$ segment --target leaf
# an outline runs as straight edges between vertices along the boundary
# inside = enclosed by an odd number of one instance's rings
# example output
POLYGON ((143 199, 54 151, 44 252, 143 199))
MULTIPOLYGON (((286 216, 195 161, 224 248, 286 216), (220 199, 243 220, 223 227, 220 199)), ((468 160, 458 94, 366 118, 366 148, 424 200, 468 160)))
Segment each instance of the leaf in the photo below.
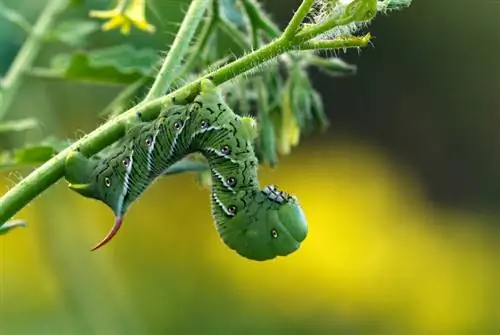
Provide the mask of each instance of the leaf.
POLYGON ((312 109, 316 122, 319 126, 321 131, 323 131, 323 132, 329 127, 330 123, 325 113, 324 112, 324 105, 322 99, 320 95, 317 91, 313 91, 311 92, 312 102, 312 109))
POLYGON ((313 127, 312 122, 311 122, 313 118, 311 102, 311 97, 310 92, 314 89, 310 86, 300 82, 295 84, 293 88, 292 101, 292 107, 298 120, 301 130, 307 132, 312 131, 313 127))
POLYGON ((210 170, 207 162, 192 158, 188 156, 180 160, 169 167, 162 175, 165 176, 183 173, 188 172, 204 172, 210 170))
POLYGON ((53 71, 58 75, 67 79, 122 84, 130 84, 143 77, 148 77, 152 76, 152 68, 161 60, 156 51, 151 49, 144 49, 138 50, 129 45, 122 45, 86 52, 81 50, 70 55, 66 54, 59 55, 53 58, 51 66, 53 71))
POLYGON ((289 108, 293 113, 301 130, 305 130, 308 125, 308 121, 312 118, 310 108, 307 104, 311 103, 307 97, 308 91, 312 89, 312 88, 306 73, 298 66, 293 66, 290 71, 290 75, 286 86, 287 94, 289 98, 289 108))
POLYGON ((70 46, 81 46, 85 44, 87 38, 93 33, 100 29, 99 23, 89 20, 75 19, 61 22, 51 31, 47 37, 51 40, 61 42, 66 44, 70 46))
POLYGON ((242 1, 249 19, 255 30, 261 30, 265 32, 271 39, 277 38, 281 35, 281 31, 270 18, 269 18, 261 7, 260 4, 257 0, 240 0, 242 1))
POLYGON ((83 5, 84 1, 85 0, 70 0, 70 3, 71 5, 76 7, 79 6, 83 5))
POLYGON ((108 105, 100 114, 100 116, 107 116, 109 120, 119 115, 129 108, 134 102, 133 98, 139 95, 141 91, 147 88, 151 87, 152 82, 151 78, 146 77, 142 77, 137 81, 125 87, 108 105))
POLYGON ((245 33, 250 33, 251 29, 249 20, 239 1, 235 0, 218 0, 219 13, 218 14, 220 19, 234 26, 239 30, 245 33))
POLYGON ((386 12, 391 11, 397 11, 402 10, 410 6, 412 2, 412 0, 385 0, 383 1, 379 1, 378 3, 378 7, 379 11, 386 13, 386 12))
POLYGON ((52 157, 56 152, 53 147, 49 146, 35 146, 33 147, 29 147, 21 149, 16 152, 15 157, 16 162, 20 163, 29 164, 34 164, 44 162, 52 157))
POLYGON ((28 119, 24 119, 8 121, 0 123, 0 133, 15 132, 20 132, 33 129, 37 127, 39 125, 37 120, 33 118, 26 118, 28 119))
POLYGON ((24 17, 23 15, 12 9, 7 7, 1 0, 0 2, 0 16, 4 17, 7 20, 13 23, 18 26, 25 31, 29 33, 32 29, 32 27, 30 23, 24 17))
POLYGON ((53 137, 50 137, 40 142, 28 145, 23 148, 8 152, 4 152, 0 153, 0 169, 11 169, 28 166, 32 166, 42 164, 67 147, 71 142, 57 139, 53 137))
POLYGON ((58 138, 54 136, 49 136, 39 143, 45 146, 50 146, 55 150, 56 154, 65 149, 73 143, 73 141, 71 140, 63 140, 58 138))
POLYGON ((23 228, 27 226, 26 222, 22 220, 11 220, 13 221, 9 221, 0 226, 0 235, 4 235, 6 234, 13 229, 21 227, 23 227, 23 228))
POLYGON ((269 115, 270 112, 269 107, 269 87, 268 78, 264 77, 256 79, 256 88, 258 96, 257 104, 259 110, 258 117, 260 129, 259 134, 259 138, 256 144, 258 144, 260 160, 264 162, 268 162, 270 167, 275 167, 277 163, 276 142, 276 133, 271 119, 269 115))
POLYGON ((293 82, 290 76, 287 82, 282 93, 281 124, 281 131, 279 132, 277 144, 278 152, 283 155, 288 155, 291 151, 291 147, 295 146, 299 143, 300 135, 300 130, 299 123, 296 116, 296 111, 293 110, 292 101, 292 96, 293 82))
POLYGON ((340 18, 339 21, 345 20, 349 22, 362 22, 372 20, 376 15, 378 10, 377 5, 378 0, 354 0, 348 4, 343 14, 340 18))
POLYGON ((317 67, 324 72, 329 75, 335 77, 342 77, 350 75, 355 75, 357 71, 357 66, 349 64, 340 58, 336 57, 328 58, 324 58, 313 55, 309 59, 309 63, 317 67))

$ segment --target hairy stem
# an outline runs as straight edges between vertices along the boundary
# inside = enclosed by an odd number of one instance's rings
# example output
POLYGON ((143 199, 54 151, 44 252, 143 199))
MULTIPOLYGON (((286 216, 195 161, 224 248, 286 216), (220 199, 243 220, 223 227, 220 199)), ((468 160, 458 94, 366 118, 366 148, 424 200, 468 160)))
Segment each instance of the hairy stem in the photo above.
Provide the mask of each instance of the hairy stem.
POLYGON ((302 50, 311 50, 334 49, 351 48, 362 47, 366 46, 369 42, 371 38, 371 34, 366 34, 366 35, 359 37, 355 36, 351 36, 343 38, 339 38, 332 40, 317 40, 307 41, 300 44, 295 49, 302 50))
POLYGON ((295 36, 298 41, 305 41, 309 40, 314 37, 322 34, 338 26, 345 25, 351 23, 353 19, 347 18, 342 19, 332 19, 325 22, 317 25, 313 25, 305 28, 295 36))
POLYGON ((314 0, 304 0, 299 7, 289 23, 285 29, 284 34, 283 32, 283 37, 288 38, 295 35, 301 24, 311 9, 312 5, 313 7, 314 0))
POLYGON ((274 38, 278 38, 282 33, 278 26, 273 22, 266 16, 264 11, 260 10, 260 8, 256 2, 256 0, 243 0, 243 3, 248 14, 255 21, 259 22, 259 28, 266 32, 270 37, 274 38))
POLYGON ((217 25, 217 21, 213 15, 203 28, 198 38, 198 42, 194 45, 192 49, 193 51, 188 57, 180 72, 177 76, 177 78, 183 78, 192 70, 195 63, 199 58, 201 53, 204 51, 211 34, 217 25))
POLYGON ((67 0, 50 0, 45 7, 40 15, 23 45, 16 56, 7 73, 1 82, 0 89, 0 120, 4 118, 14 98, 22 83, 24 76, 24 72, 32 66, 42 46, 44 36, 52 26, 58 14, 65 9, 68 3, 67 0))
POLYGON ((178 69, 188 50, 191 41, 202 19, 205 12, 210 4, 210 0, 193 0, 191 3, 189 8, 173 43, 157 76, 155 81, 152 86, 145 99, 146 102, 159 97, 165 94, 175 78, 177 78, 175 71, 178 69))

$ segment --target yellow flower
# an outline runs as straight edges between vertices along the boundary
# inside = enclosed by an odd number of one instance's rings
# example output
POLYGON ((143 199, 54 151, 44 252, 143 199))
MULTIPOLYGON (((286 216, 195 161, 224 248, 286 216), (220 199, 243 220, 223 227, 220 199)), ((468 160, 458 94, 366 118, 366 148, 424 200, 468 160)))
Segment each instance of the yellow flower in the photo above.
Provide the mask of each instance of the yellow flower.
POLYGON ((90 17, 104 19, 110 19, 105 23, 103 24, 102 29, 105 31, 121 27, 121 34, 129 34, 132 26, 133 25, 140 29, 151 33, 155 32, 155 27, 147 22, 145 16, 145 0, 119 0, 116 6, 114 9, 102 11, 92 11, 89 13, 90 17))

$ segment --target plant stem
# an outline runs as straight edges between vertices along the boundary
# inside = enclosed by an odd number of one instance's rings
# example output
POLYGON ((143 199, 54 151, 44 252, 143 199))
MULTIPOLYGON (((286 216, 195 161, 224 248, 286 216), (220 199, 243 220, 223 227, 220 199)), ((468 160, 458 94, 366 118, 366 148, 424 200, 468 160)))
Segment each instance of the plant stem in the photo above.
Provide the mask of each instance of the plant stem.
POLYGON ((106 115, 110 120, 125 111, 126 105, 128 103, 130 103, 130 101, 139 89, 148 82, 152 78, 146 77, 142 77, 124 88, 103 110, 99 115, 106 115))
POLYGON ((201 32, 197 42, 192 49, 193 50, 188 57, 180 72, 177 76, 177 78, 184 78, 192 70, 195 63, 198 59, 201 53, 204 51, 211 34, 216 26, 217 20, 212 16, 207 24, 203 28, 201 32))
POLYGON ((258 27, 267 33, 271 38, 277 38, 283 34, 276 24, 269 19, 265 14, 265 12, 261 10, 256 0, 243 0, 243 3, 248 14, 253 20, 257 20, 259 23, 258 27))
POLYGON ((300 44, 295 49, 302 50, 311 50, 332 49, 353 48, 358 47, 362 47, 366 46, 369 42, 371 38, 371 34, 369 33, 361 37, 351 36, 343 38, 339 38, 332 40, 317 40, 307 41, 300 44))
POLYGON ((338 26, 344 25, 348 24, 352 22, 352 18, 344 18, 346 19, 339 20, 333 19, 317 25, 313 25, 309 27, 305 28, 295 36, 298 41, 305 41, 309 40, 314 37, 324 33, 338 26))
POLYGON ((16 56, 1 84, 0 89, 0 120, 3 119, 22 83, 24 76, 24 72, 32 66, 41 48, 43 41, 43 37, 51 28, 56 17, 60 12, 66 8, 67 4, 67 0, 50 0, 45 7, 40 15, 23 45, 16 56))
POLYGON ((156 78, 144 101, 148 101, 163 96, 167 90, 177 76, 176 76, 175 72, 184 58, 188 50, 191 41, 202 19, 205 12, 210 4, 210 0, 193 0, 188 10, 174 41, 156 78))
POLYGON ((295 34, 299 28, 302 22, 309 12, 314 2, 314 0, 304 0, 299 7, 289 23, 285 29, 283 36, 284 38, 288 38, 295 35, 295 34))

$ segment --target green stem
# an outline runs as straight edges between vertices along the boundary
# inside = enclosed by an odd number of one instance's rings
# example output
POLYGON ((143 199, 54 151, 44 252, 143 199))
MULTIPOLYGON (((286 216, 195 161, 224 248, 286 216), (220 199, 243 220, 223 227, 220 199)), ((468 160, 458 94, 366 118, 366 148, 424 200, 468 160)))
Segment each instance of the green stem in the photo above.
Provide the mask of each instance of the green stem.
POLYGON ((371 34, 367 33, 365 36, 359 37, 351 36, 343 38, 339 38, 332 40, 317 40, 307 41, 300 44, 295 49, 302 50, 311 50, 332 49, 353 48, 358 47, 362 47, 366 46, 369 42, 371 38, 371 34))
POLYGON ((276 24, 269 19, 265 14, 265 12, 261 10, 258 3, 254 0, 243 0, 243 3, 248 15, 252 20, 256 20, 259 24, 258 23, 258 27, 264 31, 272 38, 277 38, 283 34, 276 24))
POLYGON ((352 22, 352 18, 346 18, 339 20, 333 19, 320 24, 310 26, 304 29, 295 36, 297 41, 305 41, 309 40, 314 37, 324 33, 338 26, 344 25, 348 24, 352 22))
POLYGON ((136 93, 142 86, 146 85, 151 78, 147 77, 142 77, 131 84, 125 87, 105 108, 99 115, 106 115, 110 119, 111 119, 122 113, 126 107, 126 104, 130 102, 136 93))
POLYGON ((239 30, 234 26, 222 20, 218 20, 218 23, 217 23, 219 27, 227 36, 229 38, 241 49, 244 51, 251 47, 249 40, 246 35, 239 30))
POLYGON ((173 43, 157 76, 155 81, 152 86, 144 101, 148 101, 163 96, 176 77, 177 79, 176 71, 187 53, 190 43, 203 17, 203 15, 209 6, 210 2, 209 0, 193 0, 189 8, 173 43))
POLYGON ((51 28, 56 17, 60 12, 66 8, 67 4, 67 0, 50 0, 45 7, 20 50, 15 58, 1 84, 0 89, 0 120, 4 118, 12 102, 22 83, 25 70, 31 67, 39 53, 43 42, 43 37, 51 28))
POLYGON ((307 15, 313 6, 314 0, 304 0, 299 7, 289 23, 285 29, 283 36, 285 38, 289 38, 295 36, 296 33, 304 19, 307 15))
POLYGON ((210 21, 206 24, 201 32, 197 42, 192 49, 192 51, 188 57, 180 72, 177 76, 177 78, 184 78, 193 69, 194 65, 200 56, 203 52, 206 46, 210 36, 216 26, 217 22, 214 15, 212 14, 210 21))

